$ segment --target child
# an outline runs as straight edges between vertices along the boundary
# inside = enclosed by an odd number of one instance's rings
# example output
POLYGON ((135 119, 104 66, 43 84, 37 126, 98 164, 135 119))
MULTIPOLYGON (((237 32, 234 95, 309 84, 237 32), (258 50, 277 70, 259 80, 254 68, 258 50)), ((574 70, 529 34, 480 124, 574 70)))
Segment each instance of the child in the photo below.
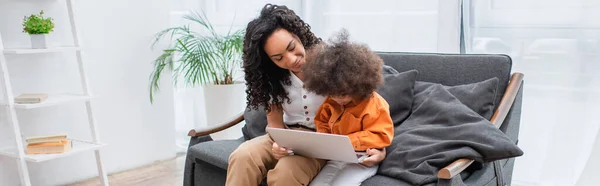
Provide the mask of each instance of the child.
POLYGON ((343 31, 336 40, 317 48, 317 52, 312 56, 307 56, 315 59, 305 65, 305 85, 307 90, 327 97, 320 107, 314 120, 318 132, 346 135, 350 138, 355 151, 365 151, 369 156, 360 164, 348 163, 330 160, 313 180, 310 185, 359 185, 365 180, 376 174, 379 164, 385 157, 385 148, 391 143, 393 136, 393 123, 389 113, 389 105, 376 91, 379 85, 383 83, 382 68, 383 62, 381 58, 364 45, 349 42, 347 32, 343 31))

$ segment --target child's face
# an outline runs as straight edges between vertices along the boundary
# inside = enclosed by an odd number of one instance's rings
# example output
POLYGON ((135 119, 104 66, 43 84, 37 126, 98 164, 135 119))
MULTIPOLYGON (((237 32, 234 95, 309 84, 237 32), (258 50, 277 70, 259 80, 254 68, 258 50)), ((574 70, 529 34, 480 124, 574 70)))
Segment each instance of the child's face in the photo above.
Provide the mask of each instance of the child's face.
POLYGON ((339 104, 344 106, 351 102, 352 101, 352 97, 350 96, 331 96, 331 99, 338 103, 339 104))

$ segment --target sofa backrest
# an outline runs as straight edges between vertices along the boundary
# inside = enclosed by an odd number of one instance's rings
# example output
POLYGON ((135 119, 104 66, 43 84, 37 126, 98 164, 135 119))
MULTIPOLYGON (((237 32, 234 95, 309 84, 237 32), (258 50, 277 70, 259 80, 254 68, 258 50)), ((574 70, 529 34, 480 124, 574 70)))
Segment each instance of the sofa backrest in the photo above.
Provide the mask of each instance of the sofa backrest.
POLYGON ((495 77, 499 79, 497 94, 495 102, 497 108, 501 99, 508 84, 511 74, 512 61, 510 57, 506 55, 492 54, 448 54, 426 53, 383 52, 378 52, 384 61, 386 65, 390 66, 400 72, 416 69, 420 72, 416 80, 437 83, 450 86, 473 83, 489 79, 495 77))

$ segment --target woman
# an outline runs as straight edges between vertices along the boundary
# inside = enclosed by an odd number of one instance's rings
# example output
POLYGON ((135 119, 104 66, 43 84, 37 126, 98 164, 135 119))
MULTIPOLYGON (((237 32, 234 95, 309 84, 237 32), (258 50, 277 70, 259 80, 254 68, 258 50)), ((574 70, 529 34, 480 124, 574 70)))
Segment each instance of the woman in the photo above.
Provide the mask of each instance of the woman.
MULTIPOLYGON (((273 127, 315 131, 314 118, 317 110, 326 98, 304 90, 302 66, 307 62, 307 54, 322 41, 310 31, 310 26, 303 21, 291 10, 284 6, 267 4, 262 10, 259 17, 248 23, 244 41, 243 64, 247 86, 247 93, 248 107, 256 109, 260 106, 266 106, 268 126, 273 127)), ((273 186, 282 185, 286 186, 307 185, 327 162, 323 160, 293 155, 293 152, 277 145, 267 134, 245 142, 238 147, 229 157, 229 162, 226 185, 234 186, 245 185, 259 185, 266 175, 268 185, 273 186)), ((376 164, 384 159, 386 151, 378 151, 362 162, 376 164)))

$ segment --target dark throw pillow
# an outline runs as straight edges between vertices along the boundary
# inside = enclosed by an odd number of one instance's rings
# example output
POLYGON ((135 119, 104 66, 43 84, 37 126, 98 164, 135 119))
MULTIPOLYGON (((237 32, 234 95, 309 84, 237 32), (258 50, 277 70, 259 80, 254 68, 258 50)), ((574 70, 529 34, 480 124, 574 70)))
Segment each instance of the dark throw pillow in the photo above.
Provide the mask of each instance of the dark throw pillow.
MULTIPOLYGON (((462 103, 485 118, 489 120, 493 114, 495 105, 494 102, 497 94, 497 90, 499 82, 498 78, 494 77, 483 81, 469 84, 452 86, 442 86, 447 90, 462 103)), ((437 84, 428 82, 416 81, 414 88, 414 92, 415 96, 418 94, 425 94, 430 91, 432 86, 437 84)))
POLYGON ((388 147, 386 159, 380 165, 379 174, 406 181, 414 185, 421 185, 437 181, 437 172, 455 160, 462 158, 471 158, 478 162, 488 162, 496 160, 510 158, 523 155, 523 151, 503 133, 492 125, 488 120, 462 103, 445 88, 440 84, 431 85, 428 92, 415 95, 415 102, 412 113, 403 124, 395 128, 395 135, 392 145, 388 147))
POLYGON ((266 134, 265 129, 267 125, 266 111, 265 111, 264 107, 260 106, 257 110, 247 108, 244 113, 244 118, 245 124, 242 129, 242 131, 243 135, 246 140, 249 140, 262 135, 266 134))
POLYGON ((396 126, 403 122, 409 115, 412 108, 413 99, 414 95, 414 85, 418 74, 418 70, 411 70, 400 73, 388 74, 384 74, 384 83, 378 88, 377 93, 379 94, 386 100, 390 107, 390 114, 395 126, 396 126))

